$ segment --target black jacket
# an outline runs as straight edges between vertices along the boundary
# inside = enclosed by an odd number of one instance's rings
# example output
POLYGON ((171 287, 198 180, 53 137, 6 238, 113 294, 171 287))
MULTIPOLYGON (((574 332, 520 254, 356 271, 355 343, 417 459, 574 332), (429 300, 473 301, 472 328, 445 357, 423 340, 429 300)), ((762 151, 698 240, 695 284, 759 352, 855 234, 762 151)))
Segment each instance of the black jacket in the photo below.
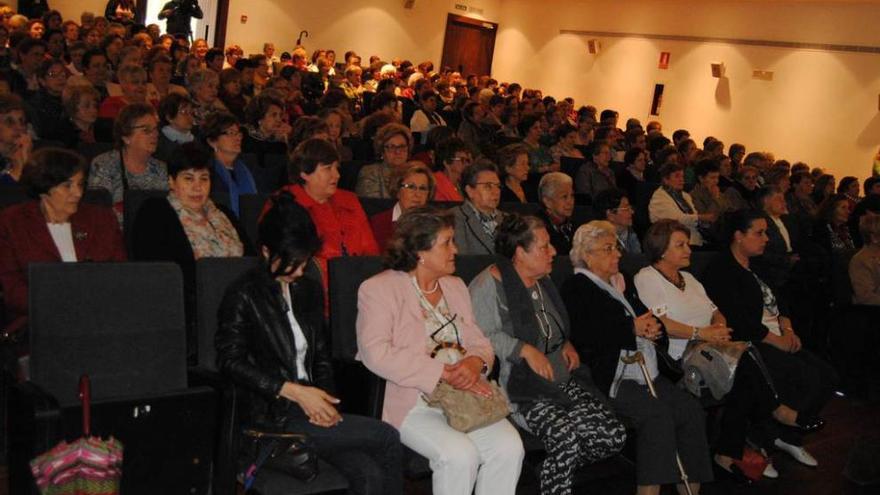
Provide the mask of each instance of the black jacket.
MULTIPOLYGON (((759 284, 752 272, 743 267, 738 263, 729 249, 725 249, 716 255, 705 271, 703 284, 709 297, 727 319, 728 325, 733 330, 732 339, 739 341, 761 342, 769 330, 762 322, 764 305, 763 294, 759 284)), ((777 299, 778 308, 782 316, 788 316, 788 311, 784 299, 774 292, 777 299)))
POLYGON ((67 120, 61 97, 49 94, 45 89, 42 88, 27 102, 26 107, 29 120, 32 124, 40 140, 50 140, 63 141, 61 126, 67 120))
MULTIPOLYGON (((570 317, 571 325, 570 339, 581 358, 590 368, 597 387, 605 394, 609 393, 622 349, 637 350, 635 334, 634 319, 628 314, 624 305, 610 295, 585 275, 576 273, 563 283, 560 293, 570 317)), ((637 314, 642 314, 647 310, 632 292, 633 284, 628 283, 625 296, 637 314)))
MULTIPOLYGON (((192 18, 203 19, 203 13, 196 0, 174 0, 165 4, 159 12, 163 12, 170 9, 173 12, 167 16, 166 31, 170 34, 190 34, 191 30, 190 23, 192 18)), ((159 14, 159 20, 164 19, 166 16, 159 14)))
MULTIPOLYGON (((750 263, 753 269, 775 292, 783 289, 790 279, 794 265, 787 251, 785 241, 779 228, 772 219, 766 217, 768 227, 766 233, 768 237, 768 242, 762 255, 753 259, 750 263)), ((788 214, 780 218, 788 231, 793 253, 800 253, 801 238, 798 226, 788 214)))
MULTIPOLYGON (((272 278, 265 267, 261 266, 246 273, 227 289, 218 314, 219 325, 215 338, 217 350, 217 366, 222 372, 251 393, 245 411, 251 415, 242 419, 260 425, 278 425, 286 418, 305 415, 298 405, 278 396, 285 381, 304 383, 297 378, 295 346, 292 331, 287 314, 287 306, 277 281, 272 278)), ((309 384, 332 393, 334 389, 330 353, 323 314, 323 294, 319 282, 301 276, 290 288, 294 314, 308 342, 305 366, 310 378, 309 384)))

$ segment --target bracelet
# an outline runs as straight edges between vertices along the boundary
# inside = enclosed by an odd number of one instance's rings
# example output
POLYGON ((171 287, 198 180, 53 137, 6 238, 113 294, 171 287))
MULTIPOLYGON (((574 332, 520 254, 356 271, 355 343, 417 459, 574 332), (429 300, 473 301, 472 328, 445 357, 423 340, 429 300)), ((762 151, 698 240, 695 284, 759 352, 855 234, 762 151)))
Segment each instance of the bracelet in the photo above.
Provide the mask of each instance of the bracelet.
POLYGON ((695 327, 697 326, 692 326, 692 334, 690 340, 693 341, 698 339, 699 335, 699 328, 695 327))

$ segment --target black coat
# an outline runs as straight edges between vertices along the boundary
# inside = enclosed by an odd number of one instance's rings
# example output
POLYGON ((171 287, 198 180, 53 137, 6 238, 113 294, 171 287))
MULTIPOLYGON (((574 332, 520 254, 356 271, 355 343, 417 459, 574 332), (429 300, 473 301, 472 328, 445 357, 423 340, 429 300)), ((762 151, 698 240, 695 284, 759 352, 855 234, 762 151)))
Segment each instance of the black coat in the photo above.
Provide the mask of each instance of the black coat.
MULTIPOLYGON (((272 278, 265 267, 261 266, 250 271, 241 277, 227 289, 218 314, 219 327, 215 337, 217 352, 217 366, 222 372, 251 393, 245 410, 251 414, 244 420, 260 425, 279 425, 284 419, 304 415, 299 405, 278 396, 285 382, 305 383, 298 379, 296 364, 296 350, 287 313, 287 306, 277 281, 272 278)), ((301 277, 290 286, 294 314, 308 342, 305 364, 312 385, 332 393, 334 388, 329 348, 323 311, 323 294, 319 282, 305 277, 301 277)))
MULTIPOLYGON (((727 319, 728 326, 733 329, 732 340, 760 343, 766 336, 769 330, 762 322, 764 305, 762 290, 753 273, 738 263, 729 249, 725 249, 716 255, 705 271, 703 284, 709 297, 727 319)), ((784 299, 774 292, 781 315, 787 316, 788 312, 784 299)))
MULTIPOLYGON (((637 351, 634 320, 627 312, 625 306, 596 284, 586 275, 576 273, 564 282, 560 292, 571 322, 570 340, 582 359, 590 368, 597 387, 605 394, 609 392, 617 367, 621 350, 637 351)), ((632 291, 633 284, 627 284, 626 297, 638 315, 647 311, 632 291)))
MULTIPOLYGON (((790 279, 794 265, 787 251, 785 241, 779 228, 773 220, 768 217, 766 219, 768 227, 766 233, 768 237, 768 242, 762 255, 753 259, 750 264, 752 268, 775 292, 783 289, 790 279)), ((788 214, 780 218, 788 231, 794 254, 800 252, 801 238, 798 226, 788 214)))

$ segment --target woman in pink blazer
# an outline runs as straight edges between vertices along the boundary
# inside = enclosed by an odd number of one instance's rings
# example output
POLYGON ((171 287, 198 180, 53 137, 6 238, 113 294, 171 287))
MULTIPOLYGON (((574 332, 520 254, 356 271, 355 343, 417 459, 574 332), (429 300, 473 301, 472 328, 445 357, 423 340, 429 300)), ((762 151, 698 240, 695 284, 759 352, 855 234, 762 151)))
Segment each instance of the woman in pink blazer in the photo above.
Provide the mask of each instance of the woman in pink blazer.
POLYGON ((494 354, 491 344, 476 324, 466 286, 459 278, 452 276, 455 270, 454 220, 451 215, 420 208, 407 211, 398 221, 396 229, 388 244, 387 270, 365 281, 359 289, 357 327, 359 357, 369 369, 387 381, 382 419, 399 429, 402 443, 429 459, 433 474, 433 491, 434 495, 514 494, 523 458, 523 447, 517 431, 506 419, 469 433, 463 433, 449 427, 441 409, 428 407, 421 396, 430 394, 441 380, 456 388, 480 395, 492 394, 484 375, 493 365, 494 354))

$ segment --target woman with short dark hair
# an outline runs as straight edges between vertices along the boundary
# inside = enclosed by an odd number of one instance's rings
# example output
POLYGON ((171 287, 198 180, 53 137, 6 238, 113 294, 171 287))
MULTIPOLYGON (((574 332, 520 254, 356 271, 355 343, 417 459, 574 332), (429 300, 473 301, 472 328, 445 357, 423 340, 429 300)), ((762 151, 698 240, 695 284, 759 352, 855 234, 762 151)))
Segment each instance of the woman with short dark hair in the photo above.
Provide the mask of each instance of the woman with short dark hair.
POLYGON ((454 222, 451 215, 424 208, 411 210, 402 216, 388 246, 386 261, 388 269, 362 283, 358 291, 357 333, 359 356, 369 369, 387 381, 382 419, 398 429, 402 443, 428 459, 433 472, 432 483, 433 493, 439 495, 487 494, 512 495, 515 491, 524 453, 521 440, 514 427, 505 419, 467 433, 451 428, 441 409, 428 406, 423 396, 431 394, 441 382, 463 392, 489 398, 496 393, 485 377, 495 360, 492 346, 477 324, 467 289, 462 280, 454 276, 455 262, 454 222))
POLYGON ((201 132, 208 145, 214 152, 214 160, 212 190, 229 193, 231 210, 238 216, 240 212, 239 207, 239 197, 243 194, 254 194, 258 192, 254 179, 250 171, 240 157, 243 135, 238 121, 233 115, 224 112, 210 115, 205 121, 202 127, 201 132))
POLYGON ((124 194, 128 189, 168 190, 167 164, 151 156, 157 149, 159 129, 158 120, 153 106, 145 103, 139 103, 126 106, 119 113, 114 122, 114 137, 116 149, 100 155, 94 158, 89 176, 89 189, 104 188, 111 194, 118 219, 121 225, 124 194))
POLYGON ((685 179, 684 166, 675 162, 668 162, 661 167, 660 172, 662 182, 660 187, 652 195, 648 206, 649 216, 652 223, 662 219, 671 219, 676 220, 685 225, 691 230, 690 244, 694 246, 702 246, 704 241, 700 231, 700 227, 714 222, 718 218, 714 212, 700 213, 696 210, 690 194, 684 191, 685 179))
POLYGON ((340 413, 337 408, 340 401, 334 395, 334 380, 320 282, 303 275, 305 268, 320 247, 321 239, 307 212, 286 193, 274 196, 259 225, 261 263, 231 284, 224 295, 218 319, 219 325, 215 339, 218 367, 225 376, 248 390, 244 407, 249 412, 244 428, 305 434, 318 457, 335 466, 348 480, 352 493, 363 495, 399 495, 403 493, 401 449, 398 435, 392 426, 372 418, 340 413))
POLYGON ((28 264, 37 262, 124 261, 126 257, 120 230, 110 209, 81 202, 83 195, 88 166, 81 156, 71 151, 57 148, 44 148, 33 153, 22 175, 22 184, 26 186, 34 200, 10 206, 0 211, 0 252, 4 253, 0 260, 0 278, 8 320, 13 321, 28 314, 28 264))
POLYGON ((505 215, 498 208, 502 186, 499 177, 497 169, 493 163, 486 161, 479 161, 463 169, 460 179, 460 188, 464 193, 466 201, 462 204, 452 209, 456 224, 455 241, 461 254, 494 254, 495 231, 505 215))
POLYGON ((571 325, 563 303, 550 277, 556 252, 543 221, 535 217, 514 215, 506 216, 499 227, 495 242, 498 261, 481 272, 469 285, 469 289, 477 323, 490 340, 501 365, 499 381, 515 408, 512 420, 541 439, 547 452, 539 473, 541 493, 570 494, 577 468, 615 455, 623 448, 626 436, 625 429, 606 403, 607 399, 596 387, 586 366, 582 366, 577 352, 569 340, 571 325))
POLYGON ((578 170, 575 179, 575 185, 577 193, 588 194, 592 198, 596 197, 600 192, 612 188, 616 188, 616 179, 613 172, 610 168, 611 154, 611 147, 604 141, 594 141, 591 146, 590 151, 590 162, 582 164, 578 170))
POLYGON ((849 217, 851 212, 849 200, 844 194, 833 194, 819 205, 815 224, 812 231, 813 240, 818 245, 823 248, 828 255, 844 253, 852 254, 856 249, 848 226, 849 217))
POLYGON ((626 194, 618 189, 610 189, 600 193, 593 201, 593 206, 600 220, 606 220, 615 226, 618 248, 622 253, 637 254, 642 252, 641 243, 633 228, 634 209, 626 194))
POLYGON ((501 203, 537 203, 537 198, 534 189, 527 184, 529 172, 529 163, 528 148, 522 144, 510 144, 498 150, 498 165, 502 177, 501 203))
POLYGON ((244 126, 245 134, 242 149, 244 153, 255 153, 261 163, 264 156, 268 154, 283 155, 287 153, 287 141, 291 133, 291 126, 284 120, 284 102, 267 90, 259 95, 252 98, 245 109, 245 122, 244 126))
POLYGON ((192 364, 196 363, 195 354, 197 350, 195 319, 195 261, 210 257, 237 257, 254 254, 234 214, 223 206, 215 204, 210 198, 213 153, 198 142, 191 142, 182 145, 173 152, 168 163, 169 191, 168 196, 149 198, 143 202, 134 221, 133 228, 132 257, 137 260, 160 261, 172 261, 179 265, 183 274, 188 336, 187 342, 188 355, 192 364))

